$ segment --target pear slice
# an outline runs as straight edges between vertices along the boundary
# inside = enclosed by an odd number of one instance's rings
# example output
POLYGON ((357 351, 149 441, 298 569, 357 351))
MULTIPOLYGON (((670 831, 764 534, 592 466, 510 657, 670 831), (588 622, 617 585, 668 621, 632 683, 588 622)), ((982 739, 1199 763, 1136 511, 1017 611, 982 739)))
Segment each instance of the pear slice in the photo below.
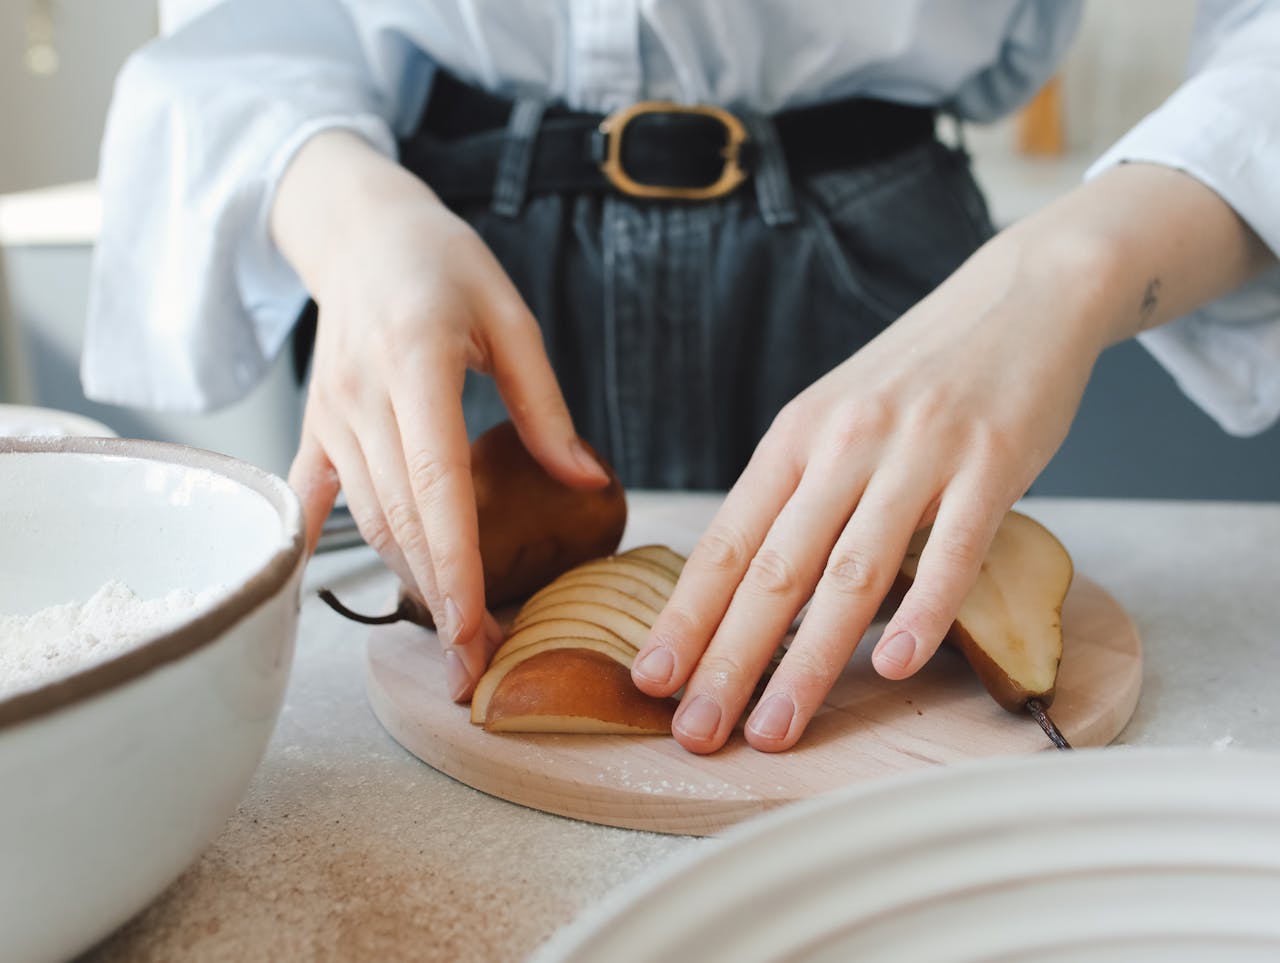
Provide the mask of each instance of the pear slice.
MULTIPOLYGON (((1062 650, 1061 608, 1073 577, 1073 564, 1065 548, 1046 528, 1027 516, 1011 511, 1002 519, 973 588, 963 602, 946 639, 960 649, 994 700, 1010 712, 1023 713, 1032 699, 1048 706, 1053 698, 1062 650)), ((915 577, 929 530, 923 530, 913 538, 901 568, 905 588, 915 577)))
POLYGON ((656 699, 642 694, 632 683, 628 666, 594 650, 577 648, 564 648, 541 652, 516 664, 505 674, 488 700, 484 716, 484 729, 496 732, 555 732, 657 734, 669 734, 677 701, 673 699, 656 699))
MULTIPOLYGON (((513 643, 524 630, 546 622, 569 620, 579 623, 595 625, 606 630, 634 651, 646 640, 653 616, 635 615, 613 605, 580 596, 576 599, 546 606, 533 614, 521 624, 499 651, 516 647, 513 643)), ((517 624, 520 620, 522 613, 517 615, 517 624)))
POLYGON ((622 576, 638 582, 665 603, 675 585, 676 579, 666 570, 653 563, 627 559, 621 556, 614 556, 590 562, 572 569, 551 582, 528 599, 525 606, 566 585, 583 583, 603 577, 622 576))
POLYGON ((494 660, 478 682, 472 696, 470 714, 472 724, 484 725, 487 717, 489 702, 508 674, 524 662, 543 653, 568 649, 593 651, 629 669, 635 653, 618 648, 614 643, 596 637, 586 636, 574 636, 565 634, 542 639, 524 646, 519 650, 494 660))
POLYGON ((513 630, 517 630, 523 626, 547 617, 542 613, 582 603, 589 603, 625 613, 650 626, 660 610, 646 601, 612 587, 585 583, 563 587, 527 604, 519 612, 512 625, 513 630))
POLYGON ((617 556, 615 560, 616 566, 614 570, 630 574, 644 582, 668 599, 679 577, 667 568, 656 563, 642 558, 629 558, 625 556, 617 556))
POLYGON ((660 611, 669 597, 669 591, 657 591, 646 582, 629 574, 612 571, 608 572, 572 572, 556 580, 527 601, 519 614, 543 604, 552 597, 561 598, 566 592, 573 598, 573 593, 583 588, 611 589, 630 597, 654 611, 660 611))
POLYGON ((646 580, 652 582, 655 575, 661 582, 674 584, 679 574, 668 565, 643 556, 625 553, 596 560, 583 567, 594 566, 602 569, 627 571, 638 576, 647 576, 646 580))
POLYGON ((647 562, 658 566, 666 570, 674 577, 678 578, 684 566, 685 558, 666 546, 654 544, 634 548, 622 554, 621 558, 637 561, 647 562))
POLYGON ((591 638, 611 646, 624 655, 633 654, 636 649, 625 641, 616 633, 598 623, 572 618, 548 618, 525 625, 508 637, 494 654, 491 665, 510 657, 527 646, 559 638, 591 638))

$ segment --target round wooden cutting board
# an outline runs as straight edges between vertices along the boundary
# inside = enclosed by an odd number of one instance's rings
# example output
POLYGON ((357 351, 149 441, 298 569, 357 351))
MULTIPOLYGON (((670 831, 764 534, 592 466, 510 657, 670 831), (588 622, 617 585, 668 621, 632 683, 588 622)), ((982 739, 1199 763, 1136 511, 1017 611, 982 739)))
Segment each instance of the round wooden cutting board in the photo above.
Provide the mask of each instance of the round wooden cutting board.
MULTIPOLYGON (((721 752, 707 757, 687 753, 670 737, 486 733, 469 722, 468 707, 451 703, 446 691, 441 648, 434 634, 408 623, 376 627, 368 640, 366 686, 374 712, 394 739, 429 765, 481 791, 537 809, 602 824, 676 834, 711 835, 749 816, 875 775, 974 758, 1033 752, 1053 748, 1034 721, 1006 713, 992 701, 960 655, 946 647, 915 677, 898 683, 877 677, 870 665, 870 639, 863 643, 796 748, 783 754, 764 754, 749 748, 739 731, 721 752)), ((1141 644, 1135 627, 1121 606, 1096 583, 1077 575, 1063 607, 1064 652, 1052 717, 1076 747, 1105 746, 1122 730, 1136 706, 1142 678, 1141 644)))

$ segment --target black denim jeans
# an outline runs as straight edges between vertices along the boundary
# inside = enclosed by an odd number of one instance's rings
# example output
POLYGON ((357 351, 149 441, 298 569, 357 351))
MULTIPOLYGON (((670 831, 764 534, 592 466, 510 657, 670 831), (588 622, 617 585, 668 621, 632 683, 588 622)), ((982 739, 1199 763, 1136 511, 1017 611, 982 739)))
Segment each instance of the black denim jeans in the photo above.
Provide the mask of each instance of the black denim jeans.
MULTIPOLYGON (((782 405, 853 353, 934 288, 994 232, 964 152, 931 140, 884 161, 792 182, 779 150, 770 148, 766 125, 761 163, 754 180, 726 199, 694 203, 642 201, 614 194, 522 196, 517 163, 503 166, 517 182, 498 186, 499 204, 476 204, 459 210, 490 246, 540 322, 549 354, 579 432, 611 461, 628 487, 725 489, 732 484, 782 405)), ((491 380, 473 376, 463 392, 469 430, 478 432, 506 416, 491 380)))
MULTIPOLYGON (((964 151, 931 140, 884 160, 801 179, 791 179, 768 119, 747 118, 759 154, 753 178, 733 195, 710 202, 643 201, 616 194, 526 194, 523 181, 542 106, 521 100, 512 113, 509 143, 491 201, 454 208, 488 243, 540 323, 550 358, 580 434, 610 460, 627 487, 721 489, 731 487, 778 411, 801 391, 843 361, 938 285, 995 232, 964 151)), ((507 415, 491 380, 468 373, 462 401, 472 438, 507 415)), ((305 370, 314 333, 315 305, 303 314, 294 352, 299 371, 305 370)))

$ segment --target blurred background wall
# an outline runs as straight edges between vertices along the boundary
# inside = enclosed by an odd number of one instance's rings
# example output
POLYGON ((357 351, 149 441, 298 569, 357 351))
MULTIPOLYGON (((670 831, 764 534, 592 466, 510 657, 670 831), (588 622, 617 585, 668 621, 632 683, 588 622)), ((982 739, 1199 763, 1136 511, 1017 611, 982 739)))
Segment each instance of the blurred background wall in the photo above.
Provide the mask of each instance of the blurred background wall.
POLYGON ((158 20, 156 0, 0 0, 0 153, 0 194, 89 179, 96 173, 98 149, 113 79, 126 55, 155 34, 158 20))
POLYGON ((30 404, 80 412, 103 422, 121 435, 178 441, 235 455, 281 474, 286 473, 300 426, 301 401, 287 364, 277 364, 268 379, 240 404, 210 415, 171 415, 100 405, 83 398, 77 369, 87 302, 89 265, 100 217, 95 184, 99 146, 115 75, 130 52, 155 36, 162 18, 198 7, 207 0, 170 0, 160 8, 155 0, 0 0, 0 402, 30 404))
MULTIPOLYGON (((80 393, 77 369, 86 300, 88 265, 99 217, 94 183, 98 145, 115 72, 130 51, 154 35, 161 17, 154 0, 0 0, 0 399, 82 411, 127 435, 169 438, 229 452, 277 471, 287 468, 300 417, 299 397, 284 363, 249 399, 223 412, 205 416, 172 416, 93 405, 80 393)), ((1082 28, 1061 72, 1056 102, 1037 115, 1040 134, 1058 134, 1051 150, 1028 149, 1026 116, 985 128, 967 128, 964 135, 998 223, 1009 223, 1076 185, 1089 162, 1143 114, 1159 104, 1181 80, 1195 13, 1196 0, 1087 0, 1082 28)), ((1276 499, 1280 465, 1280 427, 1252 439, 1230 438, 1192 405, 1139 346, 1131 342, 1104 352, 1069 439, 1032 491, 1047 494, 1276 499)), ((168 17, 208 0, 169 0, 163 11, 168 17)))

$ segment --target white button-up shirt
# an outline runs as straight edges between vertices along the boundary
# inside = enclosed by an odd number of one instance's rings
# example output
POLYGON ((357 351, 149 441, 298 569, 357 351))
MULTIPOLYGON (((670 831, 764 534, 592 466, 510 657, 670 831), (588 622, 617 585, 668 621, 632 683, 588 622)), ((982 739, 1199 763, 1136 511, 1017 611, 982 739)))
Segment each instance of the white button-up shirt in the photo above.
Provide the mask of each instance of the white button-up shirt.
MULTIPOLYGON (((852 95, 934 106, 964 119, 993 120, 1029 98, 1055 68, 1079 21, 1078 0, 471 0, 169 0, 165 37, 134 55, 121 74, 110 114, 100 170, 105 219, 95 264, 82 375, 88 395, 107 402, 198 411, 235 401, 254 385, 281 347, 307 295, 269 238, 268 216, 276 184, 298 147, 322 129, 350 129, 392 157, 396 139, 412 130, 425 102, 435 64, 497 93, 534 92, 585 110, 605 111, 648 97, 769 111, 852 95)), ((1195 73, 1175 96, 1103 157, 1093 171, 1132 158, 1186 169, 1223 195, 1271 247, 1280 246, 1280 0, 1205 0, 1197 30, 1195 73)), ((1280 273, 1143 338, 1194 399, 1232 432, 1259 431, 1280 415, 1280 273)))

